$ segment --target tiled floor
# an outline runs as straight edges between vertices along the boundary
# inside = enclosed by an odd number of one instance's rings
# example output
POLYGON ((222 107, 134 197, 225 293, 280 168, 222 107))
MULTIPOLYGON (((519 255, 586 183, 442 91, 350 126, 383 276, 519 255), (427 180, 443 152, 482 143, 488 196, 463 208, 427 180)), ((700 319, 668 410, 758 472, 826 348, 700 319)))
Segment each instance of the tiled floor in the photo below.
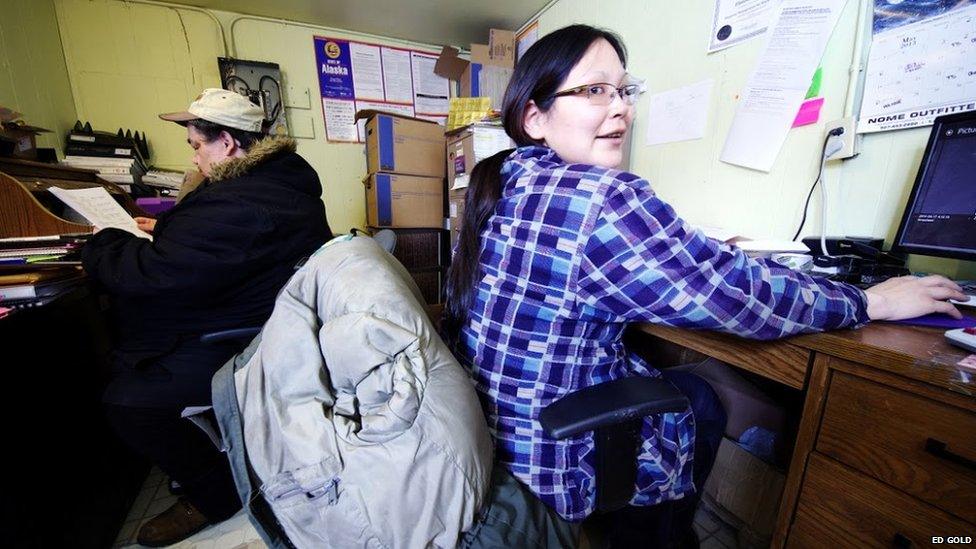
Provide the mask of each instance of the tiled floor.
MULTIPOLYGON (((125 522, 116 539, 114 547, 131 549, 142 547, 136 543, 136 536, 139 528, 143 523, 166 509, 178 499, 171 495, 168 488, 168 480, 162 472, 155 468, 150 473, 134 503, 125 522)), ((173 546, 182 549, 262 549, 267 547, 242 511, 230 519, 219 524, 212 526, 173 546)), ((702 549, 738 549, 736 530, 730 525, 723 521, 705 500, 696 514, 695 523, 702 549)))
POLYGON ((738 549, 737 532, 734 527, 724 522, 714 511, 706 500, 701 502, 695 518, 695 527, 702 549, 738 549))

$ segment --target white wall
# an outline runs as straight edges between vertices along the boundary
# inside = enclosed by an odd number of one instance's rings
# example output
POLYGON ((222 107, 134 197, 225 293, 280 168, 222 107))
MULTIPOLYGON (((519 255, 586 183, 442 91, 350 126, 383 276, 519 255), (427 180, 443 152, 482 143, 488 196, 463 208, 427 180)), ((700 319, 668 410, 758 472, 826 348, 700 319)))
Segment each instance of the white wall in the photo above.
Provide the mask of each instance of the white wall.
MULTIPOLYGON (((771 172, 767 174, 719 162, 718 158, 735 111, 738 96, 759 56, 762 38, 712 54, 705 54, 715 1, 674 2, 663 0, 558 0, 539 17, 540 35, 572 23, 584 23, 611 29, 622 36, 630 54, 628 70, 647 79, 650 94, 711 78, 715 79, 705 139, 646 147, 647 103, 639 104, 631 160, 631 170, 649 179, 658 193, 692 223, 723 227, 747 236, 788 238, 793 235, 801 217, 804 199, 817 172, 824 123, 843 117, 856 32, 858 3, 871 0, 849 0, 822 59, 824 107, 818 124, 792 129, 771 172)), ((829 235, 881 236, 890 244, 909 193, 928 135, 928 128, 867 135, 859 157, 829 164, 827 182, 830 193, 827 224, 829 235)), ((911 267, 961 278, 976 278, 976 263, 913 257, 911 267)), ((820 234, 820 192, 812 198, 804 235, 820 234)))

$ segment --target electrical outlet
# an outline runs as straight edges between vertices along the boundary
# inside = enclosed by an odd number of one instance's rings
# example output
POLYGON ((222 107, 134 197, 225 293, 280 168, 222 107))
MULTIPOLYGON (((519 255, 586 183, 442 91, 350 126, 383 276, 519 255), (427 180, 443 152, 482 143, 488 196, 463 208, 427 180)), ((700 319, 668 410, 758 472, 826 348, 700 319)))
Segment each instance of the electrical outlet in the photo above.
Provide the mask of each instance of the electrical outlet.
POLYGON ((851 158, 859 154, 860 148, 861 135, 856 134, 855 117, 846 117, 825 124, 824 129, 825 135, 837 128, 843 128, 843 135, 833 138, 843 140, 843 147, 833 155, 829 156, 828 160, 838 160, 851 158))

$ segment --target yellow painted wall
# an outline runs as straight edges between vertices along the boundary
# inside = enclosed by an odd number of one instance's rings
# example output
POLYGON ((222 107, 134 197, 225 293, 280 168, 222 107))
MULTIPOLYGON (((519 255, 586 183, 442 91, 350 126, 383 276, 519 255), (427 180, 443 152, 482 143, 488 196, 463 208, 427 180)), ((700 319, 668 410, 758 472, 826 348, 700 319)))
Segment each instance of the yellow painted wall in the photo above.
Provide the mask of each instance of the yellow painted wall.
POLYGON ((69 84, 52 0, 3 0, 0 9, 0 105, 11 108, 22 114, 27 123, 48 129, 53 132, 40 135, 37 140, 39 147, 53 147, 62 153, 65 133, 75 122, 75 109, 69 84))
POLYGON ((224 54, 218 23, 206 14, 188 9, 173 9, 154 5, 104 0, 55 0, 58 22, 79 119, 90 122, 95 129, 112 131, 123 128, 147 133, 151 151, 151 162, 162 167, 183 169, 191 166, 185 130, 177 125, 159 120, 157 113, 183 110, 204 87, 221 87, 215 58, 224 54))
POLYGON ((298 152, 312 164, 322 180, 328 219, 334 231, 342 233, 365 224, 365 206, 362 182, 366 170, 363 144, 327 144, 312 39, 315 34, 387 44, 404 45, 437 51, 433 46, 359 34, 341 30, 257 18, 229 12, 203 10, 129 0, 54 0, 78 115, 100 129, 116 129, 121 126, 148 132, 154 162, 160 166, 179 169, 189 168, 191 154, 185 140, 185 130, 174 124, 161 121, 155 116, 161 112, 183 110, 204 87, 221 87, 215 58, 228 55, 243 59, 279 63, 286 97, 309 94, 308 108, 289 108, 285 111, 291 126, 312 127, 314 139, 298 139, 298 152))
MULTIPOLYGON (((540 35, 573 23, 583 23, 609 28, 622 36, 629 50, 628 70, 647 79, 650 94, 714 78, 705 139, 654 146, 646 146, 647 101, 638 106, 630 169, 650 180, 656 191, 692 223, 722 227, 753 237, 791 238, 801 218, 804 199, 817 173, 824 123, 843 117, 856 31, 858 3, 871 0, 849 0, 822 59, 824 105, 820 123, 791 130, 771 172, 767 174, 729 165, 718 160, 735 111, 737 98, 760 54, 762 38, 712 54, 705 53, 715 3, 711 1, 675 2, 663 0, 559 0, 539 17, 540 35)), ((860 155, 854 159, 830 163, 826 178, 829 192, 828 234, 882 236, 891 244, 928 137, 928 128, 866 135, 860 155)), ((976 263, 913 256, 911 267, 961 278, 976 278, 976 263)), ((820 192, 812 199, 804 235, 820 235, 820 192)))
POLYGON ((325 138, 325 129, 313 42, 314 35, 360 40, 376 43, 405 46, 437 52, 440 48, 436 46, 358 34, 349 31, 263 19, 224 12, 214 12, 223 23, 238 58, 274 62, 280 64, 286 95, 301 96, 307 89, 310 99, 309 108, 286 108, 289 126, 311 126, 315 133, 315 139, 299 139, 299 151, 317 170, 326 188, 326 205, 330 223, 334 231, 345 232, 352 227, 363 227, 365 223, 365 204, 362 180, 366 173, 365 146, 361 144, 328 144, 325 138))

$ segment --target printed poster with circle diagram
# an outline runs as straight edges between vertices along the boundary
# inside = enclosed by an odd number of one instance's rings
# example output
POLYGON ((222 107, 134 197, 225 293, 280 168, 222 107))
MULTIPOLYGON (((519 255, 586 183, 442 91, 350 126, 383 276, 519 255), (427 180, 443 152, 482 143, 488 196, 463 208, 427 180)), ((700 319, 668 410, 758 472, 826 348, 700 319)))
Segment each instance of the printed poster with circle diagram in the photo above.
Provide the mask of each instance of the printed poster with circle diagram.
POLYGON ((438 54, 429 52, 341 39, 314 36, 314 44, 327 138, 329 142, 356 143, 365 141, 364 121, 354 122, 355 113, 360 110, 372 109, 432 120, 442 124, 446 122, 449 105, 449 81, 433 73, 438 54))

